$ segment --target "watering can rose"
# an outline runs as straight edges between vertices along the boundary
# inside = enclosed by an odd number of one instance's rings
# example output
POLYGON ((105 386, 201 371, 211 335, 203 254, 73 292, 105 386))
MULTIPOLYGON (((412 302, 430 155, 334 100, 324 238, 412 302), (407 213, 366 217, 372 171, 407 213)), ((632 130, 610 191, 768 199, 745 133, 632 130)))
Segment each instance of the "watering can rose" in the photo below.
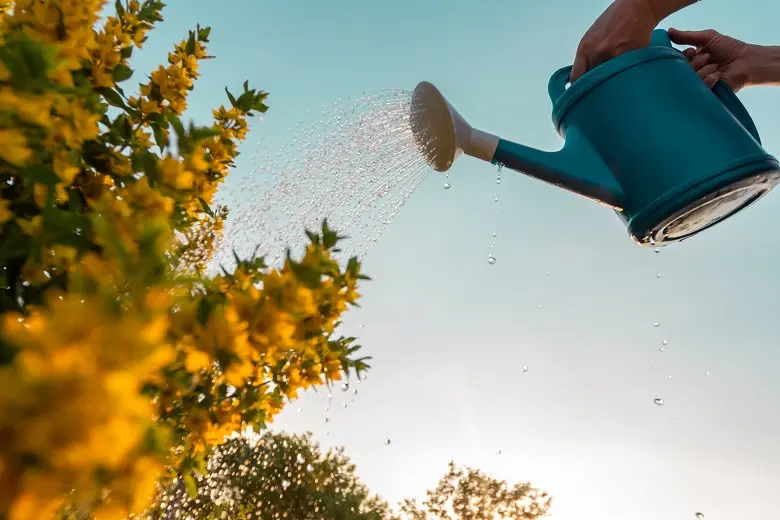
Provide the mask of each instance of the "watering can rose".
POLYGON ((88 512, 103 518, 122 518, 131 512, 142 512, 159 481, 176 476, 194 484, 192 472, 204 471, 204 456, 228 434, 247 425, 262 427, 299 391, 368 368, 353 339, 334 335, 341 314, 358 299, 357 285, 364 277, 355 258, 342 268, 332 256, 340 237, 323 222, 301 258, 288 257, 280 268, 268 268, 261 257, 235 258, 235 265, 211 277, 207 273, 228 210, 214 206, 214 194, 232 166, 248 128, 246 119, 266 110, 266 93, 244 86, 239 96, 227 93, 229 104, 213 110, 214 122, 203 127, 180 122, 201 61, 207 58, 210 29, 198 27, 170 51, 167 64, 159 67, 132 93, 130 59, 161 17, 162 1, 116 1, 113 15, 101 18, 104 2, 96 0, 0 1, 0 235, 0 519, 49 518, 66 511, 88 512))

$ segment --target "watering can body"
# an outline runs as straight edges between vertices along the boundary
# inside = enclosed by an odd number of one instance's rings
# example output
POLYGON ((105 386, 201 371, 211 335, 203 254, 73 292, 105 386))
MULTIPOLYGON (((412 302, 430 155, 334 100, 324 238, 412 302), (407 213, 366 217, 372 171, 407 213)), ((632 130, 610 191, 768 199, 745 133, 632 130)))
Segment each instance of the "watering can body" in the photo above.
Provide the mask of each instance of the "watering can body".
MULTIPOLYGON (((759 135, 747 111, 727 85, 720 81, 711 92, 687 61, 672 45, 665 30, 656 30, 650 47, 625 54, 591 70, 566 89, 571 67, 560 69, 551 77, 548 90, 553 104, 553 121, 566 143, 561 151, 550 155, 553 170, 561 175, 554 183, 567 187, 573 182, 591 183, 592 198, 600 199, 614 207, 628 228, 630 236, 639 244, 650 245, 682 240, 724 219, 751 204, 775 186, 780 178, 778 161, 761 147, 759 135)), ((501 162, 503 153, 499 141, 495 162, 501 162)))
POLYGON ((462 153, 514 169, 612 207, 625 224, 632 239, 642 246, 662 245, 684 240, 742 210, 770 191, 780 180, 780 164, 764 150, 752 119, 732 90, 721 81, 710 91, 680 52, 673 48, 665 30, 655 30, 649 47, 623 54, 592 69, 568 87, 571 67, 565 67, 552 74, 548 88, 553 105, 553 122, 566 143, 560 151, 546 152, 503 139, 470 126, 431 83, 420 82, 412 95, 411 128, 419 148, 434 169, 445 172, 462 153))

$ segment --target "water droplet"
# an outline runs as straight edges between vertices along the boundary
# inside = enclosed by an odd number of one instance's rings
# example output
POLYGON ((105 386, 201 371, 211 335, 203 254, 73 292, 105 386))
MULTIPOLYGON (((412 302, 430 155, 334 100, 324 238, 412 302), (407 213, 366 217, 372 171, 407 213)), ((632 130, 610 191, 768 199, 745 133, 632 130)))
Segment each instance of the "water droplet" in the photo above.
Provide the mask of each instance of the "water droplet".
POLYGON ((296 460, 297 464, 302 465, 305 461, 304 457, 300 454, 297 454, 296 460))
POLYGON ((496 258, 492 255, 488 257, 488 263, 491 264, 491 265, 496 263, 496 258))
POLYGON ((385 438, 384 441, 384 445, 388 445, 388 447, 391 443, 391 440, 389 438, 385 438))
POLYGON ((501 163, 497 163, 497 169, 499 176, 502 170, 504 165, 501 163))
POLYGON ((342 406, 342 408, 346 409, 348 406, 347 402, 346 404, 345 402, 342 406))
POLYGON ((499 177, 496 181, 496 184, 500 184, 501 183, 501 179, 499 177))
POLYGON ((704 519, 704 514, 700 512, 696 512, 695 514, 695 518, 700 519, 698 520, 704 519))
POLYGON ((306 470, 310 472, 313 471, 313 466, 310 464, 309 463, 306 467, 306 470))
POLYGON ((326 423, 328 423, 330 419, 327 417, 324 418, 324 423, 328 424, 326 423))
POLYGON ((494 197, 494 202, 498 202, 498 197, 494 197))
POLYGON ((349 386, 348 382, 344 382, 341 386, 341 390, 343 391, 347 391, 349 387, 349 386))
POLYGON ((659 351, 663 352, 664 351, 664 347, 659 347, 659 351))
POLYGON ((445 190, 447 190, 451 188, 451 184, 448 182, 446 182, 443 187, 444 187, 445 190))
POLYGON ((706 373, 705 371, 705 376, 710 376, 711 374, 708 370, 706 373))
POLYGON ((359 329, 363 329, 364 327, 364 325, 363 324, 359 324, 358 327, 359 329))
POLYGON ((659 327, 660 325, 660 323, 658 322, 654 322, 653 325, 655 327, 659 327))
POLYGON ((672 379, 672 375, 670 375, 669 374, 668 379, 672 379))
POLYGON ((522 372, 527 372, 528 370, 528 366, 524 365, 522 367, 522 372))
POLYGON ((654 249, 655 254, 656 253, 660 253, 660 249, 659 248, 655 248, 657 249, 654 249))
POLYGON ((502 450, 501 449, 497 449, 495 453, 497 454, 495 455, 500 455, 502 454, 502 450))
POLYGON ((655 398, 654 401, 655 404, 659 406, 663 406, 665 403, 664 404, 664 399, 660 398, 655 398))
POLYGON ((497 237, 497 233, 495 231, 492 235, 494 238, 497 237))
POLYGON ((667 340, 663 340, 662 343, 662 345, 668 345, 668 341, 667 340))
POLYGON ((358 394, 358 390, 357 389, 353 389, 353 392, 352 390, 353 395, 357 395, 358 394))
POLYGON ((658 280, 659 279, 661 278, 661 274, 659 272, 657 275, 658 280))

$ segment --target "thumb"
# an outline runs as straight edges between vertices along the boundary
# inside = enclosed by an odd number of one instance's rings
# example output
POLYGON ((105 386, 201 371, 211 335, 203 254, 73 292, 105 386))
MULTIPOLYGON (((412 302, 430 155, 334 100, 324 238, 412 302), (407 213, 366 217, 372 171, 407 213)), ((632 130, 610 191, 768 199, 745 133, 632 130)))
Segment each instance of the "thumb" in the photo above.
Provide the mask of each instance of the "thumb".
POLYGON ((685 45, 702 46, 708 43, 717 33, 712 29, 697 31, 682 31, 671 28, 668 31, 668 35, 673 43, 685 45))

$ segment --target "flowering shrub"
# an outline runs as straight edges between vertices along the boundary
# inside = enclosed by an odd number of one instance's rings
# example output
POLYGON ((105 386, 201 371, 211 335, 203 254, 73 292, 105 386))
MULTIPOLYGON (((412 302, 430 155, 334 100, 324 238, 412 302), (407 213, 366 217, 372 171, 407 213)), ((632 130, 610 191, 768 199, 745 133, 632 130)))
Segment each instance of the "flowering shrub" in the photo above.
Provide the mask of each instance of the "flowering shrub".
POLYGON ((98 518, 118 518, 144 510, 159 481, 176 476, 192 488, 194 472, 204 472, 204 456, 229 433, 249 425, 261 427, 302 389, 341 378, 342 374, 367 368, 351 339, 334 335, 339 317, 358 297, 355 286, 362 277, 356 258, 342 269, 332 256, 340 237, 324 223, 299 259, 288 258, 280 269, 266 267, 261 257, 236 258, 236 269, 211 277, 205 273, 228 210, 213 205, 215 191, 230 169, 247 132, 247 118, 266 110, 266 93, 245 86, 239 95, 228 94, 229 105, 215 108, 213 125, 185 125, 180 121, 209 40, 209 28, 196 28, 168 54, 168 63, 155 69, 133 94, 126 90, 133 71, 128 61, 161 17, 162 1, 117 0, 113 15, 102 18, 103 0, 0 0, 0 469, 0 519, 49 518, 68 507, 93 512, 98 518))

